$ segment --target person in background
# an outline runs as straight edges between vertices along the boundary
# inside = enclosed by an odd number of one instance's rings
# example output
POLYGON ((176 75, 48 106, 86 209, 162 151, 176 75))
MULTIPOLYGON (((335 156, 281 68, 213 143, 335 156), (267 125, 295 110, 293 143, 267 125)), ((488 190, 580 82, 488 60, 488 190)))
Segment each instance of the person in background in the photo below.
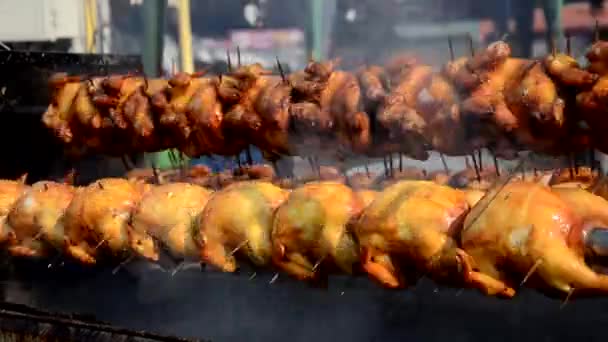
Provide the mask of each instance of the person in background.
POLYGON ((495 2, 496 6, 494 9, 495 39, 499 39, 509 32, 508 21, 512 15, 515 22, 515 30, 509 40, 513 47, 513 53, 517 56, 527 58, 532 57, 532 50, 535 36, 534 33, 534 11, 540 3, 545 18, 546 26, 546 38, 547 47, 552 47, 553 41, 558 42, 563 41, 562 14, 563 0, 540 0, 538 4, 536 0, 504 0, 495 2))

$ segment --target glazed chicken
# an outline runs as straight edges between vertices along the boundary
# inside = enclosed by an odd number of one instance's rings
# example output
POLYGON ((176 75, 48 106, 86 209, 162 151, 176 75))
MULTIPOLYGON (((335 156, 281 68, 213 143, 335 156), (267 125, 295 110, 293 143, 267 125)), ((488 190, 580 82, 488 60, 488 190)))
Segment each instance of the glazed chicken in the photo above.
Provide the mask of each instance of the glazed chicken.
POLYGON ((597 79, 597 75, 581 68, 576 59, 568 55, 561 53, 553 53, 547 55, 544 60, 544 65, 547 72, 550 76, 558 82, 563 85, 582 88, 591 86, 597 79))
MULTIPOLYGON (((604 274, 608 274, 608 270, 605 257, 608 256, 608 246, 606 242, 608 218, 608 203, 605 199, 601 197, 579 188, 554 188, 553 192, 559 196, 581 218, 580 229, 572 231, 568 238, 568 242, 570 247, 581 256, 583 256, 588 265, 596 272, 604 274)), ((608 287, 603 287, 602 292, 608 290, 608 287)))
POLYGON ((278 209, 275 215, 272 232, 272 252, 274 264, 289 274, 300 280, 313 280, 319 276, 319 271, 337 269, 348 274, 352 274, 355 266, 359 260, 357 246, 348 227, 352 220, 360 214, 364 207, 364 200, 344 184, 333 182, 312 182, 295 189, 278 209))
POLYGON ((265 266, 270 263, 272 254, 271 236, 273 215, 277 207, 286 200, 289 192, 270 183, 261 181, 248 181, 233 184, 213 194, 198 219, 199 234, 198 238, 202 245, 201 255, 202 261, 216 267, 225 272, 234 272, 238 267, 235 255, 241 255, 257 266, 265 266))
POLYGON ((371 278, 390 288, 404 287, 410 282, 425 274, 436 280, 458 283, 458 269, 464 254, 457 246, 456 238, 463 220, 469 209, 466 196, 464 192, 427 181, 403 181, 384 189, 364 211, 354 230, 360 249, 362 266, 371 278))
POLYGON ((5 225, 5 230, 14 232, 14 241, 9 248, 12 255, 27 257, 46 257, 59 251, 63 251, 65 243, 63 226, 58 222, 71 202, 75 192, 75 188, 67 184, 46 181, 42 181, 34 184, 16 201, 8 215, 5 225))
POLYGON ((586 290, 608 291, 608 276, 597 274, 586 264, 583 255, 584 232, 598 224, 602 227, 606 225, 604 217, 595 214, 608 209, 607 203, 601 199, 579 189, 561 189, 552 191, 549 187, 537 183, 521 182, 512 182, 503 187, 494 188, 470 213, 465 220, 462 236, 462 248, 473 258, 464 264, 465 275, 471 285, 476 287, 486 294, 508 297, 514 296, 516 285, 522 283, 535 288, 556 290, 565 294, 570 294, 575 290, 584 292, 586 290))
POLYGON ((152 188, 142 198, 132 216, 129 234, 129 241, 132 249, 149 260, 158 261, 160 253, 159 248, 166 248, 171 256, 179 259, 198 260, 200 255, 200 249, 195 235, 200 213, 204 208, 211 195, 211 191, 196 185, 185 183, 171 183, 152 188), (142 242, 141 237, 145 238, 142 242))
MULTIPOLYGON (((424 146, 419 142, 423 141, 423 135, 426 129, 426 123, 423 117, 416 110, 416 106, 418 95, 423 88, 428 84, 432 76, 432 69, 428 66, 414 66, 401 73, 400 76, 393 86, 389 94, 379 107, 376 116, 377 133, 383 138, 384 144, 379 147, 381 148, 385 146, 389 149, 394 149, 391 145, 399 146, 397 152, 401 152, 412 158, 422 160, 428 159, 428 154, 424 146)), ((382 154, 386 154, 386 151, 378 151, 382 154)))
POLYGON ((566 138, 564 110, 565 105, 564 101, 558 94, 555 84, 545 73, 541 63, 534 61, 519 68, 515 76, 510 78, 505 84, 505 100, 509 109, 517 121, 517 129, 515 129, 514 134, 518 143, 534 151, 559 153, 566 148, 558 147, 558 142, 566 138))
POLYGON ((320 96, 320 105, 321 111, 327 113, 321 115, 326 115, 332 118, 333 128, 338 141, 347 151, 351 150, 357 153, 363 153, 367 151, 371 142, 370 123, 368 115, 363 110, 363 106, 360 89, 357 78, 353 75, 349 73, 341 71, 335 71, 328 77, 327 83, 320 96))
MULTIPOLYGON (((84 188, 78 189, 60 222, 63 226, 66 238, 66 253, 84 264, 96 264, 103 256, 118 257, 124 257, 129 250, 129 234, 136 234, 136 232, 129 232, 129 223, 133 212, 136 208, 143 194, 151 187, 147 184, 114 178, 100 179, 84 188)), ((143 242, 146 236, 141 236, 143 242)))
POLYGON ((588 90, 578 93, 576 97, 576 102, 578 113, 586 126, 590 128, 589 131, 593 145, 600 151, 604 153, 608 151, 608 144, 604 133, 608 128, 608 124, 604 118, 606 110, 608 109, 608 75, 604 75, 588 90))
POLYGON ((586 57, 589 62, 589 66, 587 68, 588 71, 599 75, 604 75, 608 74, 608 42, 604 41, 596 41, 591 47, 587 53, 586 57))
POLYGON ((0 245, 9 242, 13 242, 15 238, 15 233, 5 223, 12 207, 17 201, 29 188, 25 183, 25 175, 20 180, 16 181, 12 180, 0 180, 0 245))
POLYGON ((49 83, 51 87, 51 103, 44 114, 42 120, 44 124, 52 130, 57 137, 67 144, 71 143, 74 136, 72 126, 74 111, 73 103, 82 86, 80 77, 69 77, 66 73, 57 74, 50 78, 49 83))

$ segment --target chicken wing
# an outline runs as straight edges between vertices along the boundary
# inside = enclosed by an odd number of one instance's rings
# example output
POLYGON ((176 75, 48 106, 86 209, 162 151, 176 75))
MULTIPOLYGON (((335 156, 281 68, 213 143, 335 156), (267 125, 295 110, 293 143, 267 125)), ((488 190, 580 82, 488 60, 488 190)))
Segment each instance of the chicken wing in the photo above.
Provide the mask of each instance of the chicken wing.
POLYGON ((275 210, 288 196, 288 192, 270 183, 261 181, 247 181, 233 184, 213 194, 199 217, 198 225, 199 229, 199 238, 202 244, 201 256, 203 261, 220 269, 225 272, 234 272, 237 268, 236 255, 242 255, 258 266, 265 266, 270 263, 272 251, 271 241, 272 221, 275 210))
POLYGON ((357 246, 347 227, 353 218, 357 217, 364 208, 364 201, 347 186, 340 183, 330 182, 313 182, 298 188, 291 193, 288 198, 278 209, 274 218, 272 233, 272 253, 274 264, 289 274, 300 280, 311 280, 316 279, 320 270, 332 270, 336 269, 351 274, 359 260, 357 246))
POLYGON ((455 239, 462 225, 463 220, 469 209, 466 196, 464 192, 427 181, 403 181, 384 189, 363 213, 354 230, 360 245, 361 259, 364 270, 374 279, 389 288, 405 287, 408 280, 414 280, 423 274, 428 274, 433 279, 444 282, 458 282, 456 275, 464 254, 457 246, 455 239), (407 274, 401 273, 407 269, 407 274))
POLYGON ((211 191, 199 186, 186 183, 170 183, 153 188, 144 195, 132 216, 131 225, 129 232, 129 241, 132 249, 147 259, 154 261, 159 261, 159 248, 166 248, 173 257, 181 259, 198 259, 200 252, 199 244, 195 239, 198 221, 198 216, 205 206, 211 195, 211 191), (146 238, 143 242, 140 237, 146 238))
POLYGON ((99 180, 83 188, 77 190, 72 200, 60 222, 63 226, 66 238, 66 251, 68 255, 85 264, 96 264, 103 256, 108 255, 112 257, 124 257, 129 251, 129 221, 142 196, 151 187, 146 184, 115 178, 108 178, 99 180))
POLYGON ((65 241, 63 226, 58 222, 71 202, 75 192, 75 188, 66 184, 47 181, 42 181, 34 184, 19 198, 9 213, 5 225, 5 230, 13 232, 15 239, 14 243, 9 247, 9 251, 15 256, 34 257, 46 257, 57 251, 63 251, 65 241))

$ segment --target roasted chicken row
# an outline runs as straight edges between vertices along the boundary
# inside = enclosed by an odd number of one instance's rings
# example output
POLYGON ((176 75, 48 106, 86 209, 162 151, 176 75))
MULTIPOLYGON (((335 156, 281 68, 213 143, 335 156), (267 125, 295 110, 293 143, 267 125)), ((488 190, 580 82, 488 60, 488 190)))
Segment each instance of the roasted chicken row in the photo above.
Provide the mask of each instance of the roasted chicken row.
POLYGON ((251 144, 259 147, 267 156, 335 154, 342 158, 351 154, 378 156, 400 153, 419 160, 426 160, 430 149, 450 155, 468 155, 479 148, 488 148, 498 157, 512 159, 522 150, 565 155, 588 148, 608 151, 608 141, 602 137, 607 124, 603 117, 608 101, 606 63, 608 43, 600 41, 594 44, 587 56, 590 66, 583 68, 569 55, 554 52, 539 61, 513 58, 508 44, 498 41, 470 56, 451 60, 439 72, 413 58, 402 56, 382 66, 368 66, 354 72, 337 70, 337 61, 310 62, 304 70, 288 75, 272 75, 258 64, 242 66, 224 75, 203 77, 199 74, 178 73, 169 79, 152 79, 131 75, 86 78, 58 74, 51 79, 52 101, 42 121, 76 154, 86 150, 117 155, 177 148, 189 156, 212 155, 235 155, 251 144))
POLYGON ((288 191, 265 180, 236 182, 216 192, 194 184, 178 182, 154 186, 140 181, 114 178, 102 179, 84 187, 45 181, 28 186, 18 181, 0 181, 1 242, 14 256, 47 257, 60 252, 85 265, 124 260, 134 256, 157 262, 165 252, 177 259, 204 263, 225 272, 233 272, 244 262, 259 267, 274 267, 300 280, 319 281, 336 272, 350 274, 366 273, 373 279, 389 288, 402 288, 425 276, 445 285, 476 288, 489 295, 513 297, 520 283, 549 293, 556 292, 564 295, 608 292, 605 258, 608 254, 608 201, 581 187, 548 185, 542 178, 525 180, 503 177, 487 192, 477 189, 458 189, 424 180, 400 180, 381 191, 355 190, 340 182, 330 181, 311 182, 288 191))

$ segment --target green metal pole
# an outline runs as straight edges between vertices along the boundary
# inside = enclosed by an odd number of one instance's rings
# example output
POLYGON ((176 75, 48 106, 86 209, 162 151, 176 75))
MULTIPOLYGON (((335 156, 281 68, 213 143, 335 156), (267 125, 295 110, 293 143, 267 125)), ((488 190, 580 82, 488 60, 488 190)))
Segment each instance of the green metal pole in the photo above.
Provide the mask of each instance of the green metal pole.
MULTIPOLYGON (((149 77, 161 77, 163 60, 165 19, 167 0, 145 0, 143 3, 144 42, 142 54, 142 61, 144 69, 144 73, 149 77)), ((168 150, 162 152, 147 154, 146 161, 148 165, 154 165, 162 169, 171 167, 172 165, 168 150)))
POLYGON ((142 54, 142 60, 145 74, 149 77, 157 77, 161 75, 162 67, 163 46, 165 22, 166 0, 145 0, 143 3, 144 43, 142 54))
POLYGON ((312 42, 312 57, 316 60, 320 60, 324 58, 323 43, 323 20, 323 0, 311 0, 311 5, 312 9, 311 14, 311 20, 312 42))

